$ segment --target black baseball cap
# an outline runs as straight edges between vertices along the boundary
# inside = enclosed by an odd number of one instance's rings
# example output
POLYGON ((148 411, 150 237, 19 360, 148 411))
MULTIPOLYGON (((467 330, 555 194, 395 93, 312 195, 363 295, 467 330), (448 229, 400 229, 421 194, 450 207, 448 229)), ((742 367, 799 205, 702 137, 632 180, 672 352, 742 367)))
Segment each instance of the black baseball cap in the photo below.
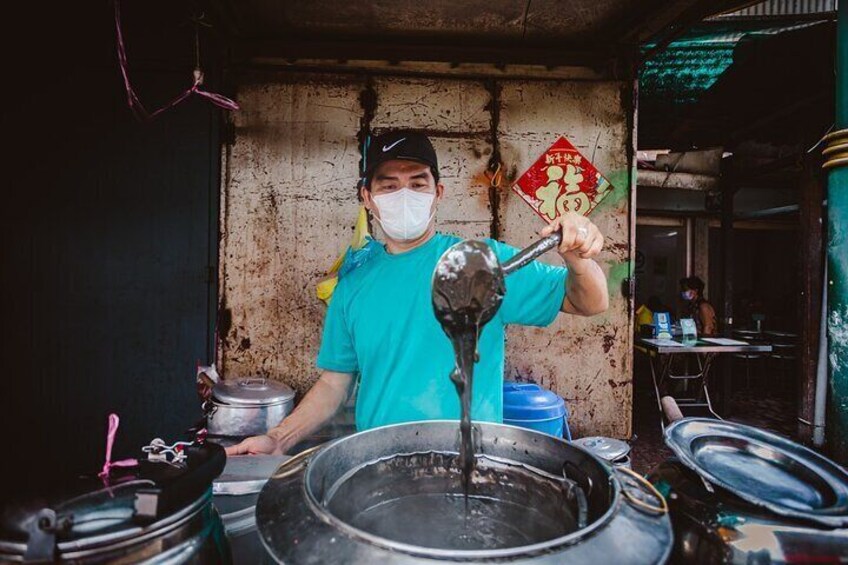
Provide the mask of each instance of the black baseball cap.
POLYGON ((423 133, 406 130, 394 130, 371 138, 366 153, 366 164, 364 176, 366 184, 370 183, 371 178, 376 169, 383 163, 392 160, 410 160, 419 162, 429 166, 437 182, 439 178, 437 155, 429 138, 423 133))

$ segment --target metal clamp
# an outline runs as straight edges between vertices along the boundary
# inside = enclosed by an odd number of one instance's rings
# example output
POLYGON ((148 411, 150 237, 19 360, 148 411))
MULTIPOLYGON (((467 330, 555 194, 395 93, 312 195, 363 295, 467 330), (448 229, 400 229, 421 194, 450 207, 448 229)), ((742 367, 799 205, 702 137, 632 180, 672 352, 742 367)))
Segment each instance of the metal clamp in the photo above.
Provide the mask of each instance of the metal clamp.
POLYGON ((53 562, 56 558, 57 548, 56 537, 58 521, 55 511, 49 508, 45 508, 40 510, 27 527, 29 535, 24 556, 24 560, 28 562, 53 562))
POLYGON ((644 494, 649 494, 659 501, 659 505, 657 506, 647 503, 628 489, 627 483, 622 480, 622 492, 626 499, 637 509, 653 514, 666 515, 669 510, 667 502, 661 493, 649 482, 642 476, 628 468, 624 467, 612 467, 615 471, 623 474, 630 478, 636 485, 638 491, 644 494))
POLYGON ((148 461, 155 462, 161 462, 176 465, 182 464, 187 459, 186 448, 194 444, 192 442, 178 441, 171 445, 167 445, 161 438, 156 438, 151 441, 149 445, 142 447, 142 452, 146 453, 148 461))

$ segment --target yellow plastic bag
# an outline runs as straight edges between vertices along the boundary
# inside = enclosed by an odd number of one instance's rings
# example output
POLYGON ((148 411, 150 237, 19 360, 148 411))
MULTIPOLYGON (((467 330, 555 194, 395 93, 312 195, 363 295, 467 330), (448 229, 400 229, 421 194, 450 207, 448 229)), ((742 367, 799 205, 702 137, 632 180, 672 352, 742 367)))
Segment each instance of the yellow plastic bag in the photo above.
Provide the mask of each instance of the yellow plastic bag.
POLYGON ((350 255, 351 251, 357 251, 361 249, 368 243, 371 238, 368 228, 367 216, 367 212, 364 206, 360 206, 358 215, 355 226, 353 236, 349 248, 342 253, 335 261, 327 273, 327 277, 318 283, 316 290, 316 294, 318 299, 328 304, 338 283, 339 277, 339 272, 345 261, 350 255))

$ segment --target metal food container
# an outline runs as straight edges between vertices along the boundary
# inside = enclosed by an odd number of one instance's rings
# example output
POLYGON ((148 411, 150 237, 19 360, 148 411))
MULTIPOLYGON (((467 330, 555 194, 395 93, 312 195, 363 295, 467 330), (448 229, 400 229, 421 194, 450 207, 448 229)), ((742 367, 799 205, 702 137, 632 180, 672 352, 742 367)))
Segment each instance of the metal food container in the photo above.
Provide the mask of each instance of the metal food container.
POLYGON ((476 466, 465 498, 457 459, 460 441, 457 421, 427 421, 387 426, 361 432, 292 458, 278 468, 260 493, 256 514, 259 531, 269 556, 281 563, 431 563, 438 559, 463 562, 590 563, 644 564, 665 562, 671 550, 673 535, 665 501, 645 480, 626 469, 616 469, 600 461, 594 455, 559 438, 528 429, 489 423, 474 423, 476 466))
POLYGON ((71 563, 85 565, 109 563, 184 564, 229 563, 231 556, 221 520, 212 503, 212 480, 224 466, 225 456, 220 446, 209 444, 188 449, 185 463, 151 463, 144 461, 112 481, 95 477, 57 477, 34 493, 21 493, 0 504, 0 562, 71 563))
POLYGON ((631 468, 630 452, 631 448, 627 442, 611 438, 599 436, 594 436, 577 439, 573 441, 573 444, 588 450, 597 456, 613 465, 631 468))
POLYGON ((204 404, 207 415, 207 430, 210 435, 219 436, 242 437, 264 434, 267 430, 279 424, 279 422, 293 410, 295 393, 293 389, 282 383, 264 378, 240 378, 242 379, 222 380, 213 386, 211 399, 204 404))

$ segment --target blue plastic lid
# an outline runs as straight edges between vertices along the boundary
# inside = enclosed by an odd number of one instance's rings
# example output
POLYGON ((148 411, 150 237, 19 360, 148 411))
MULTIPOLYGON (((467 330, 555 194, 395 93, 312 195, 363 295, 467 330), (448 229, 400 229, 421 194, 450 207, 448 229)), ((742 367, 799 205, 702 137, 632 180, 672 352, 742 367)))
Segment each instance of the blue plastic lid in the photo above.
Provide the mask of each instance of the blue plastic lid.
POLYGON ((568 417, 564 399, 551 391, 542 388, 534 383, 522 383, 505 381, 503 388, 504 420, 543 420, 561 417, 568 417))

